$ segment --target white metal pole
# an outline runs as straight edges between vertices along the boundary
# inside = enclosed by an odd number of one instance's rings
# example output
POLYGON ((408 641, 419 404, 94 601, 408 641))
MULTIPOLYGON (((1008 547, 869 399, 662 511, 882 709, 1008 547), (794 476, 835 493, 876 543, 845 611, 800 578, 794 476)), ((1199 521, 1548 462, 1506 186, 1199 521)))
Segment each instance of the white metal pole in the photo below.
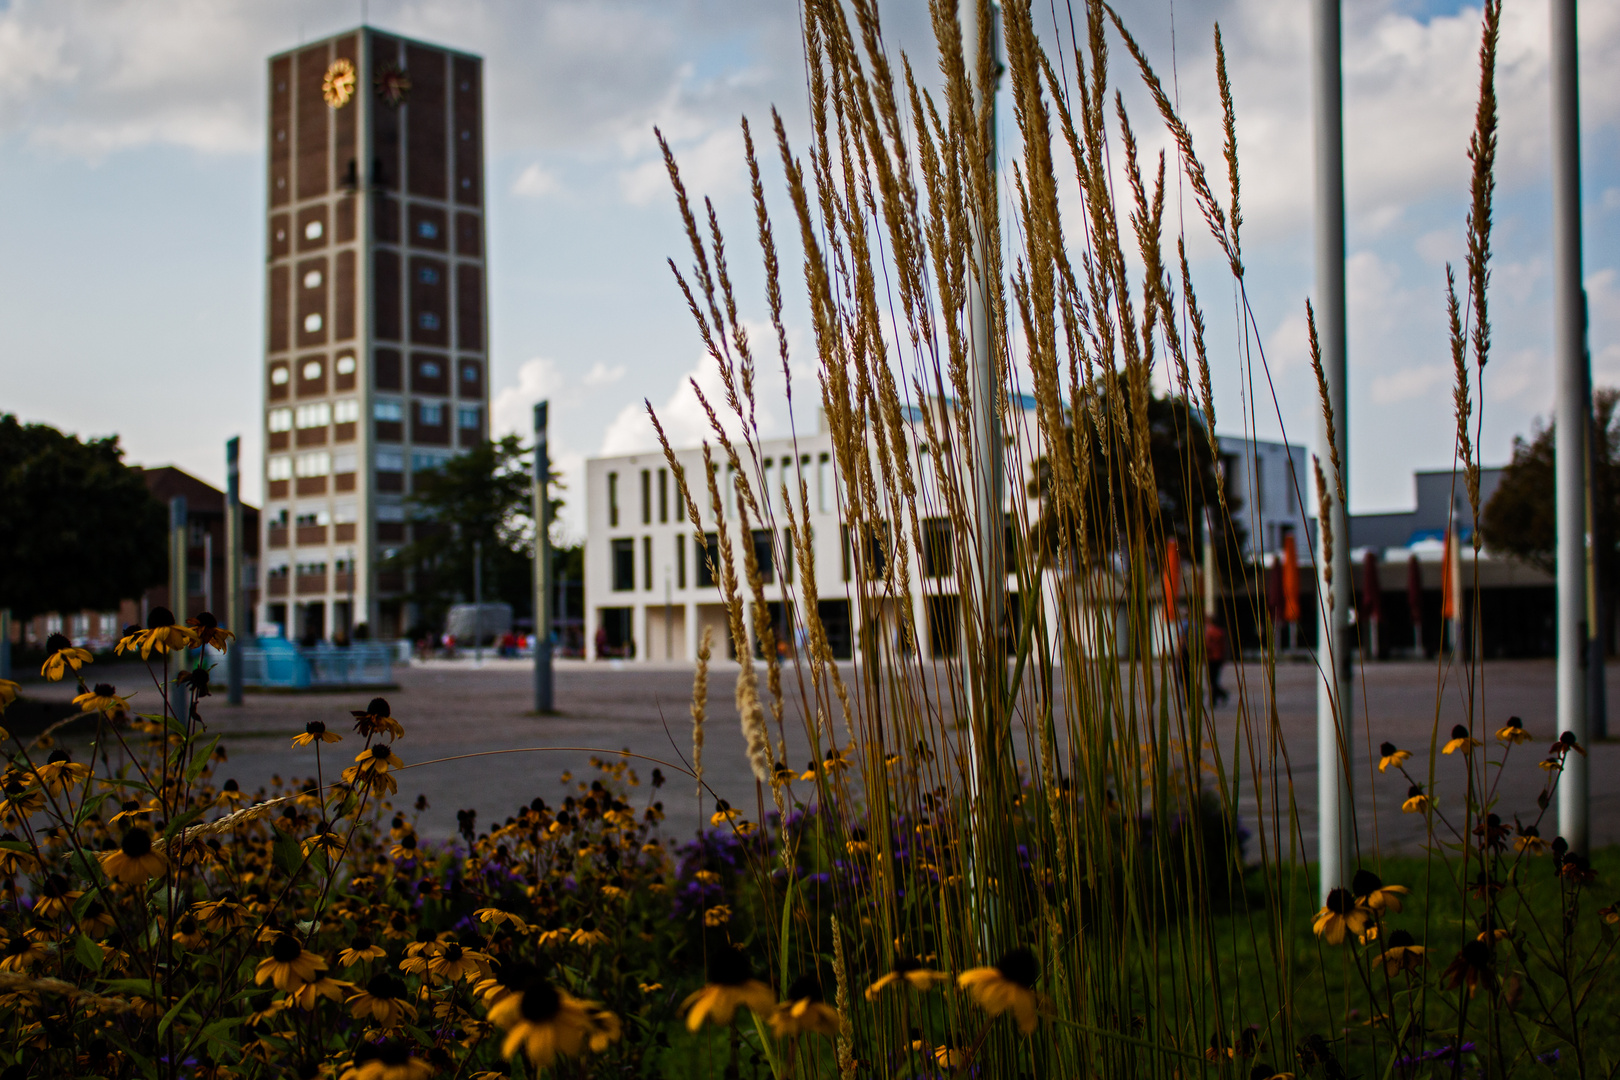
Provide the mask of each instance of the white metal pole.
POLYGON ((534 406, 534 470, 535 500, 534 514, 536 530, 534 549, 534 711, 545 715, 554 711, 551 581, 551 547, 549 537, 550 516, 549 493, 548 403, 543 400, 534 406))
MULTIPOLYGON (((1586 578, 1587 551, 1585 430, 1590 418, 1589 377, 1584 347, 1578 108, 1577 19, 1575 0, 1550 0, 1550 53, 1554 295, 1554 350, 1557 396, 1555 449, 1556 461, 1558 633, 1558 732, 1571 731, 1584 747, 1588 739, 1585 658, 1588 645, 1586 578)), ((1558 785, 1559 831, 1573 850, 1584 853, 1588 842, 1588 782, 1585 757, 1569 753, 1558 785)))
POLYGON ((226 600, 226 627, 237 635, 236 643, 226 652, 227 702, 235 706, 243 704, 243 674, 241 649, 250 635, 245 624, 242 589, 243 521, 240 494, 240 438, 233 437, 227 441, 227 480, 225 524, 226 564, 225 596, 226 600))
MULTIPOLYGON (((1317 62, 1314 69, 1316 220, 1316 320, 1337 444, 1330 448, 1325 421, 1319 421, 1317 443, 1323 466, 1333 483, 1331 460, 1336 455, 1346 474, 1337 478, 1341 491, 1348 492, 1348 419, 1346 395, 1345 237, 1340 0, 1316 0, 1312 11, 1317 62)), ((1320 889, 1323 900, 1331 889, 1347 885, 1354 870, 1355 826, 1352 799, 1351 681, 1348 617, 1351 603, 1348 516, 1339 491, 1331 492, 1329 521, 1319 524, 1316 560, 1318 590, 1326 587, 1321 570, 1329 564, 1324 542, 1331 526, 1333 545, 1331 557, 1332 582, 1325 603, 1319 601, 1318 655, 1323 679, 1318 687, 1317 724, 1320 889)))

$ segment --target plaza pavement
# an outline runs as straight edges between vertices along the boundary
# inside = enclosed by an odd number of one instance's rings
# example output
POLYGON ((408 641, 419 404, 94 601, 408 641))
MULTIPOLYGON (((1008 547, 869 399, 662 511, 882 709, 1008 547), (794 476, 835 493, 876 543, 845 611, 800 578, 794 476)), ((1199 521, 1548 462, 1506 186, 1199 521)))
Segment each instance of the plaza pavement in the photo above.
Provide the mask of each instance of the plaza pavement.
MULTIPOLYGON (((623 748, 677 766, 690 761, 692 668, 686 664, 561 661, 556 667, 556 716, 532 715, 532 668, 527 661, 467 659, 396 666, 397 688, 384 692, 407 733, 396 749, 409 767, 400 773, 397 807, 408 807, 420 793, 429 803, 418 824, 425 835, 447 837, 455 831, 457 809, 476 809, 481 828, 502 820, 536 795, 555 805, 571 788, 559 779, 565 769, 588 781, 590 749, 614 752, 623 748)), ((1315 855, 1315 669, 1306 662, 1283 662, 1276 667, 1275 711, 1279 748, 1267 751, 1272 698, 1258 664, 1225 672, 1232 700, 1216 713, 1215 732, 1230 763, 1235 742, 1240 814, 1252 835, 1264 825, 1272 847, 1315 855), (1290 787, 1297 820, 1286 817, 1290 787), (1237 723, 1241 703, 1249 723, 1237 723)), ((1375 773, 1377 743, 1387 739, 1415 754, 1407 769, 1426 781, 1430 742, 1439 712, 1439 744, 1464 713, 1464 688, 1454 672, 1416 661, 1382 663, 1358 671, 1356 721, 1358 827, 1364 847, 1411 851, 1422 844, 1421 817, 1400 813, 1407 780, 1375 773)), ((201 705, 210 733, 223 733, 230 757, 215 778, 233 777, 249 792, 279 776, 314 776, 314 752, 290 747, 290 739, 315 718, 349 737, 323 751, 323 774, 330 781, 358 750, 348 711, 362 708, 373 693, 250 693, 241 708, 225 704, 222 690, 201 705)), ((1533 821, 1543 772, 1535 766, 1554 737, 1554 664, 1539 660, 1487 662, 1476 695, 1479 730, 1493 731, 1510 715, 1520 716, 1535 738, 1515 750, 1497 791, 1501 816, 1533 821)), ((710 675, 704 777, 716 792, 756 818, 759 805, 733 703, 736 663, 717 660, 710 675)), ((1593 845, 1620 843, 1620 743, 1590 747, 1593 845)), ((688 834, 698 819, 693 783, 666 765, 667 785, 655 796, 665 803, 672 835, 688 834)), ((1438 757, 1440 810, 1455 816, 1462 775, 1459 758, 1438 757)), ((799 768, 810 755, 790 696, 787 761, 799 768)), ((146 677, 138 666, 118 665, 110 674, 125 693, 146 677)), ((24 691, 35 698, 68 699, 71 684, 30 684, 24 691)), ((635 792, 637 806, 654 797, 647 782, 657 761, 632 762, 643 783, 635 792)), ((1620 715, 1620 672, 1612 665, 1609 698, 1620 715)), ((1544 837, 1556 833, 1556 801, 1541 824, 1544 837)), ((1256 857, 1260 836, 1251 835, 1249 854, 1256 857)), ((149 682, 136 707, 153 696, 149 682)))

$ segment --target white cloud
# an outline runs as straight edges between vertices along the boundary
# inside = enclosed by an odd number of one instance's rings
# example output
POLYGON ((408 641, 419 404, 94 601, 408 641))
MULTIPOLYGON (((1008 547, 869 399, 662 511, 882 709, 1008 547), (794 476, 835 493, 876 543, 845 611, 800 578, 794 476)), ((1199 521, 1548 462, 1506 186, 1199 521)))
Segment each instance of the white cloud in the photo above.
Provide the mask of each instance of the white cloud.
POLYGON ((492 433, 497 436, 514 433, 527 439, 533 432, 533 405, 558 393, 564 385, 557 363, 549 358, 535 357, 523 363, 519 368, 517 385, 500 388, 493 394, 491 408, 492 433))
POLYGON ((561 181, 555 173, 544 168, 538 163, 531 163, 519 175, 510 189, 514 195, 533 198, 541 198, 562 191, 561 181))
POLYGON ((1376 376, 1372 381, 1371 396, 1374 403, 1381 405, 1389 405, 1410 400, 1428 395, 1438 387, 1445 385, 1451 376, 1451 370, 1442 365, 1425 365, 1376 376))
POLYGON ((582 382, 588 386, 601 386, 610 385, 621 380, 626 372, 626 367, 622 364, 608 365, 602 361, 597 361, 583 377, 582 382))
POLYGON ((1602 196, 1602 205, 1605 210, 1611 210, 1620 209, 1620 187, 1609 187, 1604 190, 1602 196))

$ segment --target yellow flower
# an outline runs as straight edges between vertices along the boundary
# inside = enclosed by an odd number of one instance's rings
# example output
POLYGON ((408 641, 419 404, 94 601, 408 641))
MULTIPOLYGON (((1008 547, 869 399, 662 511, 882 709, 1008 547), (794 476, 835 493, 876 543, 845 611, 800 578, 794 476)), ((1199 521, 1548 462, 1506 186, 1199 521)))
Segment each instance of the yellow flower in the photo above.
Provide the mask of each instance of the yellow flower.
POLYGON ((314 981, 319 972, 326 970, 327 964, 321 957, 304 949, 301 942, 294 935, 283 932, 275 938, 271 956, 261 961, 256 969, 255 984, 261 985, 270 980, 277 989, 292 993, 306 983, 314 981))
POLYGON ((350 943, 339 955, 339 965, 346 968, 368 961, 385 957, 387 951, 375 943, 368 935, 361 934, 355 936, 350 943))
POLYGON ((768 1016, 777 1002, 769 986, 755 978, 745 957, 732 946, 723 945, 710 956, 708 966, 708 981, 704 987, 687 996, 682 1005, 689 1031, 697 1032, 707 1019, 722 1027, 733 1021, 738 1006, 745 1006, 758 1016, 768 1016))
POLYGON ((198 646, 210 646, 224 654, 228 649, 228 642, 235 637, 234 633, 219 626, 217 619, 212 613, 206 611, 187 619, 187 625, 198 646))
POLYGON ((663 985, 657 982, 649 983, 642 982, 638 984, 639 989, 645 994, 651 994, 663 990, 663 985))
POLYGON ((5 709, 16 700, 20 692, 20 683, 7 679, 0 679, 0 714, 4 713, 5 709))
POLYGON ((440 945, 428 959, 427 967, 430 975, 436 980, 455 982, 468 975, 482 974, 486 969, 490 958, 485 953, 463 947, 459 942, 453 940, 440 945))
MULTIPOLYGON (((490 1009, 489 1019, 508 1031, 502 1046, 502 1056, 509 1059, 521 1048, 537 1070, 551 1066, 559 1055, 577 1056, 588 1043, 593 1043, 603 1024, 594 1017, 595 1003, 579 1000, 539 976, 531 976, 520 991, 504 997, 490 1009)), ((617 1018, 612 1025, 617 1030, 617 1018)))
POLYGON ((51 794, 60 794, 67 788, 82 782, 90 776, 90 767, 72 762, 67 751, 62 749, 52 751, 46 763, 35 770, 34 779, 51 794))
POLYGON ((365 1043, 357 1050, 349 1067, 340 1074, 339 1080, 426 1080, 434 1072, 428 1063, 412 1056, 408 1045, 397 1042, 388 1042, 381 1045, 365 1043))
POLYGON ((597 928, 595 921, 592 917, 587 916, 581 921, 579 929, 575 930, 569 937, 569 941, 573 944, 588 948, 608 943, 610 939, 608 935, 597 928))
POLYGON ((1424 792, 1422 785, 1414 784, 1409 787, 1406 799, 1402 803, 1402 813, 1418 813, 1426 810, 1430 802, 1429 798, 1424 792))
POLYGON ((306 724, 305 732, 295 736, 292 742, 292 746, 297 747, 306 746, 318 741, 324 743, 334 743, 341 740, 342 736, 334 732, 328 731, 324 723, 320 721, 312 721, 306 724))
POLYGON ((1378 767, 1380 772, 1384 772, 1392 765, 1398 768, 1405 761, 1411 758, 1410 752, 1397 749, 1393 743, 1386 741, 1381 744, 1380 751, 1381 758, 1378 767))
POLYGON ((718 826, 734 820, 740 816, 740 812, 730 806, 728 802, 722 799, 717 801, 715 812, 711 816, 711 825, 718 826))
POLYGON ((880 977, 865 989, 865 996, 868 1001, 874 1001, 886 988, 906 982, 919 992, 926 992, 937 984, 950 981, 950 974, 926 968, 921 961, 915 958, 906 957, 897 959, 892 970, 880 977))
POLYGON ((355 729, 360 735, 369 737, 378 734, 388 734, 395 738, 402 737, 404 733, 401 724, 390 715, 390 706, 386 699, 378 697, 371 700, 365 710, 352 711, 351 715, 355 718, 355 729))
POLYGON ((350 996, 345 1003, 349 1006, 351 1015, 358 1019, 370 1019, 383 1028, 394 1027, 408 1021, 414 1023, 417 1018, 417 1009, 409 1002, 409 992, 403 982, 387 974, 378 974, 370 979, 362 992, 350 996))
POLYGON ((333 1001, 342 1001, 345 993, 355 989, 353 984, 344 981, 332 979, 324 972, 319 974, 315 980, 305 983, 288 996, 301 1010, 312 1011, 319 998, 324 997, 333 1001))
POLYGON ((248 917, 248 910, 235 893, 228 891, 216 899, 199 902, 193 905, 193 912, 207 926, 218 929, 234 929, 243 925, 248 917))
POLYGON ((316 827, 316 832, 301 842, 302 853, 307 856, 313 852, 318 851, 330 858, 335 858, 341 855, 346 846, 343 836, 323 820, 316 827))
POLYGON ((1450 755, 1459 751, 1468 752, 1474 748, 1483 745, 1481 741, 1471 737, 1468 728, 1459 724, 1452 729, 1450 740, 1442 747, 1442 753, 1450 755))
POLYGON ((43 933, 36 930, 29 930, 6 942, 4 948, 0 950, 0 971, 21 972, 46 958, 49 954, 43 933))
POLYGON ((1356 898, 1358 904, 1376 912, 1398 913, 1403 909, 1400 897, 1409 894, 1410 890, 1406 887, 1397 885, 1385 886, 1376 874, 1364 869, 1358 870, 1352 881, 1352 892, 1356 898))
POLYGON ((204 938, 196 918, 189 914, 184 914, 176 925, 176 929, 171 935, 171 940, 188 949, 195 949, 203 943, 204 938))
POLYGON ((1004 955, 994 966, 971 969, 958 976, 958 986, 967 991, 972 999, 992 1017, 1011 1010, 1022 1035, 1030 1035, 1038 1025, 1040 999, 1033 988, 1039 974, 1038 960, 1028 949, 1020 947, 1004 955))
POLYGON ((727 905, 716 905, 704 911, 704 926, 709 927, 716 927, 726 925, 730 920, 732 916, 731 908, 727 905))
POLYGON ((840 1030, 841 1020, 839 1013, 825 1003, 819 982, 814 977, 806 976, 795 981, 789 989, 786 1001, 777 1005, 769 1017, 770 1030, 777 1038, 795 1038, 806 1032, 813 1032, 829 1038, 836 1038, 840 1030))
POLYGON ((1358 904, 1350 891, 1342 888, 1335 888, 1329 893, 1325 906, 1318 912, 1313 921, 1313 932, 1333 946, 1343 943, 1347 935, 1361 935, 1371 921, 1372 912, 1358 904))
POLYGON ((1531 736, 1523 727, 1522 720, 1515 716, 1510 718, 1496 733, 1496 738, 1505 745, 1511 745, 1528 741, 1531 736))
POLYGON ((1519 828, 1520 835, 1515 842, 1515 848, 1516 852, 1534 855, 1540 854, 1546 851, 1548 846, 1546 842, 1540 835, 1536 825, 1526 825, 1519 828))
POLYGON ((3 790, 4 799, 0 801, 0 820, 8 824, 20 823, 44 807, 46 799, 42 791, 25 786, 14 778, 5 784, 3 790))
POLYGON ((69 668, 76 673, 81 670, 82 664, 93 663, 93 656, 86 650, 73 646, 69 638, 59 633, 52 633, 47 639, 46 645, 47 657, 41 669, 41 676, 51 681, 60 681, 69 668))
POLYGON ((108 825, 114 825, 125 821, 134 822, 143 820, 151 815, 156 807, 156 803, 143 806, 138 800, 129 800, 121 803, 120 811, 109 820, 108 825))
POLYGON ((120 640, 114 651, 120 655, 126 651, 139 650, 142 659, 146 661, 154 650, 161 655, 176 649, 184 650, 195 644, 195 638, 192 632, 184 627, 175 625, 173 613, 166 608, 158 607, 149 612, 146 630, 135 629, 120 640))
POLYGON ((19 873, 28 873, 39 869, 39 861, 15 833, 8 832, 0 836, 0 843, 17 846, 0 848, 0 875, 8 876, 19 873))
POLYGON ((128 702, 116 694, 114 686, 99 682, 93 689, 75 696, 71 703, 83 712, 100 711, 105 716, 110 719, 129 714, 128 702))
POLYGON ((128 885, 140 885, 151 878, 163 874, 168 865, 165 856, 152 848, 151 834, 145 829, 136 827, 126 831, 118 849, 100 856, 102 869, 108 876, 128 885))

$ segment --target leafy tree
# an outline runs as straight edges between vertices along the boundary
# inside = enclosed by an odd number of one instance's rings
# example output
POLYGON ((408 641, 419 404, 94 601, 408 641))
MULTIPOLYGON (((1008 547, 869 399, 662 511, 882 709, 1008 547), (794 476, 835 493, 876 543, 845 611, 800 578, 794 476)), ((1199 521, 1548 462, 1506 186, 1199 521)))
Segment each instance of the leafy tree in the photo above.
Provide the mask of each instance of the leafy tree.
MULTIPOLYGON (((1073 500, 1054 498, 1056 468, 1046 455, 1035 461, 1028 494, 1043 499, 1042 513, 1032 532, 1031 545, 1049 559, 1068 554, 1083 543, 1092 560, 1104 559, 1125 544, 1126 523, 1139 520, 1151 536, 1177 539, 1184 553, 1194 553, 1206 508, 1214 521, 1216 548, 1224 575, 1243 572, 1236 564, 1243 527, 1222 512, 1219 491, 1224 481, 1200 416, 1183 397, 1149 397, 1146 410, 1148 456, 1154 477, 1154 498, 1148 498, 1132 474, 1138 421, 1129 406, 1115 410, 1105 395, 1082 400, 1063 429, 1068 459, 1077 470, 1085 469, 1084 494, 1078 507, 1073 500)), ((1229 498, 1228 509, 1235 512, 1238 504, 1229 498)))
MULTIPOLYGON (((1491 551, 1519 559, 1550 574, 1556 571, 1556 532, 1555 425, 1549 424, 1533 431, 1530 438, 1515 436, 1513 454, 1492 497, 1481 511, 1481 535, 1491 551)), ((1605 609, 1613 612, 1618 582, 1616 540, 1620 535, 1620 403, 1620 390, 1604 387, 1593 394, 1591 473, 1594 516, 1594 544, 1605 609)))
POLYGON ((121 600, 136 596, 167 577, 165 509, 151 494, 139 470, 124 465, 117 436, 83 441, 43 424, 23 424, 12 414, 0 414, 0 579, 0 606, 9 607, 19 619, 50 611, 115 608, 121 600))
MULTIPOLYGON (((532 549, 535 525, 532 510, 532 455, 514 434, 495 441, 487 441, 436 468, 415 473, 408 503, 413 524, 413 540, 396 553, 393 564, 412 570, 410 599, 419 605, 423 624, 439 626, 450 604, 473 600, 475 543, 481 545, 483 600, 509 603, 517 615, 532 614, 532 549)), ((553 521, 562 500, 552 498, 553 521)), ((553 492, 561 486, 555 472, 551 479, 553 492)))

